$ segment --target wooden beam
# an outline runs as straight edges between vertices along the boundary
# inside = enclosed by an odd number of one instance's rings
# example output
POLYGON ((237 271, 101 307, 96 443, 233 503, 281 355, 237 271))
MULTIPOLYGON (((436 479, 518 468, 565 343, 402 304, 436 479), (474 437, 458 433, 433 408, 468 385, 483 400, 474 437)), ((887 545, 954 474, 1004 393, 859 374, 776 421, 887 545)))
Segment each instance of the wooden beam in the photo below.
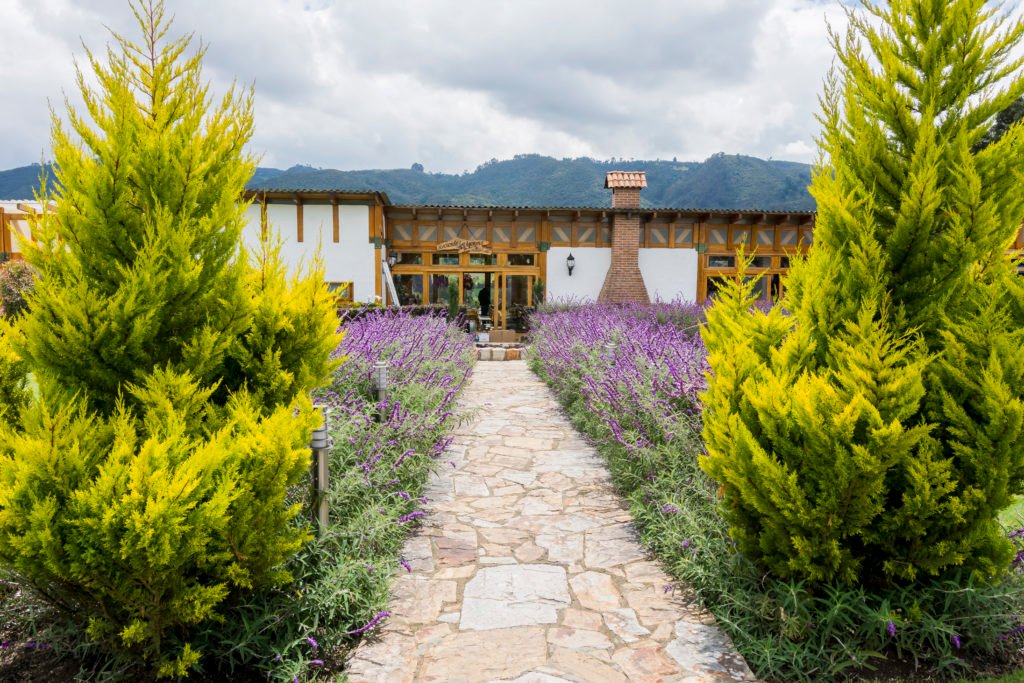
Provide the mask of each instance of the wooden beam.
POLYGON ((331 202, 332 208, 332 217, 333 227, 332 238, 334 243, 340 243, 340 224, 339 207, 336 196, 332 196, 331 202))
POLYGON ((297 242, 304 242, 303 206, 302 201, 298 194, 294 194, 294 201, 296 205, 297 235, 297 242))

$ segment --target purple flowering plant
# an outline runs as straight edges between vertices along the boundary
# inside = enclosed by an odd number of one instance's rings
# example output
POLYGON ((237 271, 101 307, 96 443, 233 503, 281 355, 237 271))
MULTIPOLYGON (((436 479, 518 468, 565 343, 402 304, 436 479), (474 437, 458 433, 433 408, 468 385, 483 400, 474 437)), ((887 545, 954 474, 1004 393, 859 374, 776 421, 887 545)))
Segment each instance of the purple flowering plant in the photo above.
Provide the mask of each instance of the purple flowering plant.
MULTIPOLYGON (((293 676, 309 677, 311 667, 330 672, 338 652, 348 651, 354 641, 379 627, 386 618, 392 572, 411 572, 412 566, 400 557, 402 543, 425 513, 424 487, 430 472, 446 462, 439 457, 450 443, 449 431, 459 422, 458 395, 472 372, 472 341, 460 328, 437 315, 415 316, 407 312, 383 309, 363 313, 356 319, 342 322, 344 336, 333 356, 343 360, 324 388, 314 394, 314 402, 324 407, 330 437, 328 491, 330 526, 296 555, 286 568, 295 579, 285 590, 261 594, 265 602, 240 607, 239 619, 228 619, 211 638, 219 639, 223 650, 233 652, 231 642, 252 642, 253 634, 239 635, 230 628, 253 623, 266 643, 264 660, 257 665, 274 679, 291 680, 293 676), (376 361, 387 362, 389 383, 385 397, 376 397, 370 376, 376 361)), ((291 492, 293 504, 308 505, 311 487, 307 483, 291 492)), ((252 666, 251 662, 239 661, 235 665, 252 666)))
MULTIPOLYGON (((757 674, 771 679, 816 680, 840 673, 847 665, 866 666, 879 656, 926 661, 938 671, 960 671, 965 665, 964 652, 994 656, 1024 636, 1024 617, 1014 622, 1012 615, 1021 613, 1021 582, 1001 583, 968 578, 966 584, 928 582, 881 591, 838 585, 815 591, 797 582, 778 580, 739 554, 718 508, 719 486, 696 465, 703 450, 700 395, 706 384, 708 366, 698 327, 703 317, 702 308, 682 301, 649 306, 578 304, 546 306, 531 317, 531 368, 553 388, 574 423, 606 459, 616 484, 627 498, 644 543, 658 555, 679 585, 688 587, 714 614, 757 674)), ((1016 548, 1013 574, 1024 581, 1024 528, 1008 534, 1016 548)))

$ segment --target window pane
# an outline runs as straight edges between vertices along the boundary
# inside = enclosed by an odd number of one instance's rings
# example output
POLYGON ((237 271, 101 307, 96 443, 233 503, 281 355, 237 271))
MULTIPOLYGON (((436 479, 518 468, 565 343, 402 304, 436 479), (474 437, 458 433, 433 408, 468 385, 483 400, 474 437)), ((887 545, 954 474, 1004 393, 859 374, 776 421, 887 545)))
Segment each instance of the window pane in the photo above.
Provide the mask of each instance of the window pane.
POLYGON ((720 277, 715 277, 707 278, 706 283, 706 298, 710 300, 716 297, 719 292, 726 282, 728 282, 729 278, 718 276, 720 277))
POLYGON ((727 243, 728 228, 722 227, 712 227, 710 230, 710 244, 723 245, 727 243))
POLYGON ((668 246, 668 226, 661 226, 655 225, 653 226, 648 226, 650 242, 650 246, 668 246))
POLYGON ((509 243, 511 240, 511 228, 507 226, 495 226, 493 229, 493 243, 509 243))
POLYGON ((461 238, 462 236, 462 226, 457 224, 455 225, 445 225, 443 229, 443 237, 442 241, 446 241, 461 238))
POLYGON ((412 226, 409 224, 396 224, 394 230, 394 239, 398 241, 412 241, 412 226))
POLYGON ((692 244, 693 240, 693 226, 675 226, 675 246, 688 246, 692 244))
POLYGON ((396 265, 418 265, 422 264, 422 254, 418 253, 411 253, 399 252, 394 254, 396 257, 396 265))
POLYGON ((423 274, 399 274, 394 276, 394 280, 400 305, 418 305, 422 304, 423 274))
POLYGON ((517 242, 521 244, 525 242, 532 242, 536 240, 536 230, 534 226, 522 226, 517 229, 517 242))
POLYGON ((561 225, 553 227, 553 241, 555 242, 567 244, 571 242, 571 226, 566 225, 564 226, 561 225))
POLYGON ((581 225, 577 227, 577 242, 581 244, 592 244, 596 242, 596 228, 593 226, 583 226, 581 225))
POLYGON ((469 261, 471 265, 497 265, 497 255, 492 254, 488 255, 482 254, 471 254, 469 261))
POLYGON ((797 242, 797 230, 793 228, 786 228, 781 230, 780 229, 779 240, 779 244, 785 246, 796 246, 797 242))
POLYGON ((737 228, 733 230, 733 245, 749 245, 750 241, 750 228, 737 228))
POLYGON ((458 297, 458 285, 460 276, 456 274, 434 274, 430 276, 429 285, 429 303, 434 304, 448 304, 448 290, 450 282, 456 284, 456 297, 458 297))
POLYGON ((788 257, 781 257, 780 260, 780 268, 788 269, 790 266, 790 258, 788 257))
POLYGON ((735 262, 736 260, 734 256, 711 255, 708 259, 708 266, 711 268, 735 268, 735 262))
POLYGON ((353 282, 327 282, 328 291, 334 296, 336 306, 337 304, 351 303, 354 301, 353 282))
POLYGON ((600 242, 606 244, 611 244, 611 227, 607 224, 602 224, 599 230, 600 242))
POLYGON ((776 232, 774 228, 759 228, 757 231, 757 245, 773 246, 776 232))
POLYGON ((419 234, 419 241, 424 242, 432 242, 437 241, 437 228, 436 224, 428 224, 424 225, 420 225, 418 230, 419 234))
POLYGON ((433 254, 433 265, 459 265, 459 254, 455 253, 447 254, 449 253, 442 253, 440 254, 433 254))
POLYGON ((511 266, 534 266, 534 254, 508 254, 508 264, 511 266))
POLYGON ((758 256, 752 258, 751 262, 750 267, 756 269, 766 269, 771 267, 771 257, 765 256, 758 256))
POLYGON ((486 240, 486 226, 470 226, 468 230, 469 239, 474 240, 478 240, 482 241, 486 240))

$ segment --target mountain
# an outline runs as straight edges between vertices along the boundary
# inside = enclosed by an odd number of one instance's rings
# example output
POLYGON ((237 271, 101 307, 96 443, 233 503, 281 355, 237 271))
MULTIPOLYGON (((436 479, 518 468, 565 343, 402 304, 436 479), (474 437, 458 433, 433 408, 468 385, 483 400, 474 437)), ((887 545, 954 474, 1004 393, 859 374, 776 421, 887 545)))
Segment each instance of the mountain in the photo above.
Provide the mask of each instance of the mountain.
POLYGON ((609 206, 611 194, 603 188, 605 175, 609 170, 646 171, 648 187, 641 195, 646 207, 789 210, 810 211, 816 206, 806 189, 810 181, 810 166, 794 162, 764 160, 749 156, 717 154, 702 162, 650 161, 600 161, 587 158, 559 159, 528 153, 501 161, 491 159, 472 172, 459 175, 424 173, 418 164, 411 169, 345 171, 297 166, 268 178, 250 181, 250 189, 279 190, 378 190, 386 192, 393 203, 516 206, 609 206))
MULTIPOLYGON (((610 193, 603 187, 607 170, 646 171, 648 187, 641 195, 645 207, 784 210, 801 211, 814 210, 815 203, 806 190, 810 180, 810 166, 794 162, 766 160, 748 156, 717 154, 702 162, 652 161, 603 161, 584 158, 560 160, 535 154, 523 154, 508 160, 489 160, 471 173, 457 174, 427 173, 419 163, 408 169, 340 171, 299 165, 288 169, 258 168, 248 186, 252 189, 292 191, 299 190, 376 190, 386 192, 394 204, 449 204, 460 205, 601 207, 610 204, 610 193)), ((28 198, 38 186, 39 164, 0 172, 0 198, 28 198)))
MULTIPOLYGON (((40 175, 43 167, 39 163, 0 172, 0 199, 32 200, 40 186, 40 175)), ((49 171, 49 163, 45 167, 49 171)), ((52 185, 52 175, 50 181, 52 185)))

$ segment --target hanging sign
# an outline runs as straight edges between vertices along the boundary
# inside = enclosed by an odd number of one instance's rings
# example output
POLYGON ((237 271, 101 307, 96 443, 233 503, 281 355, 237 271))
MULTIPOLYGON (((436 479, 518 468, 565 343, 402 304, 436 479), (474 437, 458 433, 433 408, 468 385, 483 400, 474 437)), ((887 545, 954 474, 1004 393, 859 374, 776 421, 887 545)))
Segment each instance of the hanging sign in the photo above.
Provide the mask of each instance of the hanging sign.
POLYGON ((437 244, 436 251, 457 251, 460 253, 489 254, 493 253, 485 240, 452 239, 437 244))

